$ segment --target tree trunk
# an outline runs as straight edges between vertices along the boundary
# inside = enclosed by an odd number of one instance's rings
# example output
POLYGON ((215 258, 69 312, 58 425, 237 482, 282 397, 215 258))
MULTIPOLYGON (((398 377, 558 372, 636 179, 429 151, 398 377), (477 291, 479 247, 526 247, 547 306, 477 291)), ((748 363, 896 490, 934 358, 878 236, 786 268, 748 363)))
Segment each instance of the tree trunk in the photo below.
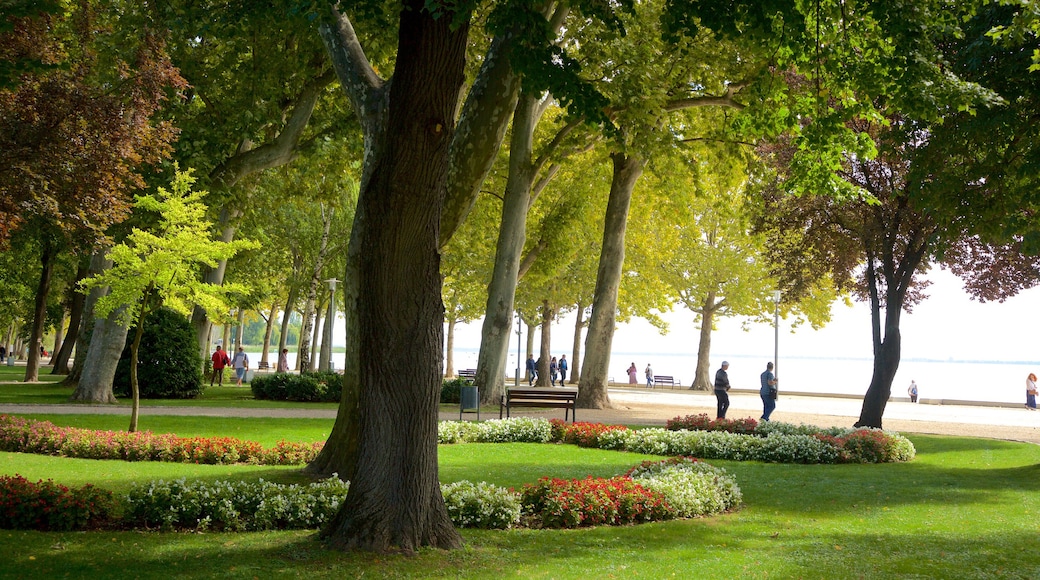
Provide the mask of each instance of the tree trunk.
POLYGON ((300 335, 300 344, 297 367, 302 371, 314 371, 313 351, 311 347, 312 333, 317 324, 315 318, 320 319, 320 315, 316 311, 318 289, 322 281, 321 274, 325 264, 330 246, 329 240, 332 218, 332 211, 323 208, 322 212, 323 222, 323 231, 318 254, 311 273, 306 302, 304 308, 303 326, 300 335))
MULTIPOLYGON (((527 330, 527 335, 525 345, 525 361, 534 354, 534 341, 536 324, 531 323, 525 323, 527 330)), ((524 378, 529 382, 532 380, 531 374, 528 370, 524 378)), ((525 367, 526 369, 526 362, 525 367)))
POLYGON ((325 318, 322 327, 319 366, 319 370, 328 370, 332 368, 332 345, 333 327, 335 323, 334 306, 335 295, 334 291, 330 293, 330 304, 327 304, 325 310, 325 318))
POLYGON ((891 387, 900 362, 901 352, 901 336, 899 325, 905 293, 904 286, 898 283, 893 276, 888 276, 886 287, 884 326, 882 335, 879 298, 872 265, 868 259, 869 290, 871 297, 873 342, 874 346, 874 361, 871 382, 865 394, 859 420, 853 426, 858 427, 867 427, 882 429, 882 417, 891 393, 891 387))
MULTIPOLYGON (((138 428, 138 423, 140 403, 140 392, 138 378, 138 363, 139 359, 138 355, 145 325, 145 320, 148 313, 145 303, 141 305, 141 313, 138 319, 137 326, 131 347, 130 375, 132 400, 132 407, 130 424, 128 430, 130 432, 136 432, 138 428)), ((152 290, 148 289, 145 293, 145 301, 152 290)))
MULTIPOLYGON (((58 356, 58 352, 61 350, 62 342, 61 337, 64 330, 67 311, 63 308, 58 322, 55 329, 54 343, 51 350, 51 357, 48 364, 53 365, 58 356)), ((52 369, 52 374, 54 374, 52 369)))
POLYGON ((107 319, 95 319, 88 348, 83 356, 84 360, 82 373, 75 390, 69 400, 96 403, 117 403, 113 391, 113 381, 119 359, 124 348, 129 328, 114 322, 120 310, 116 309, 107 319))
POLYGON ((572 358, 570 362, 570 366, 568 384, 578 384, 581 376, 580 370, 581 356, 581 342, 582 330, 585 325, 584 318, 584 305, 579 301, 576 310, 576 319, 573 336, 572 349, 572 358))
POLYGON ((455 372, 453 358, 455 328, 457 321, 453 318, 448 320, 447 325, 445 360, 445 367, 443 375, 444 377, 449 379, 454 378, 455 372))
MULTIPOLYGON (((77 334, 75 347, 76 355, 70 375, 62 382, 67 386, 77 386, 80 380, 91 343, 95 323, 94 316, 94 306, 99 297, 109 290, 105 288, 93 288, 85 297, 83 312, 81 316, 81 320, 77 334)), ((96 248, 91 257, 87 277, 93 276, 111 267, 112 263, 105 258, 108 249, 104 247, 96 248)))
MULTIPOLYGON (((87 296, 77 290, 79 281, 83 280, 91 274, 89 260, 82 260, 78 268, 73 286, 70 290, 69 301, 69 326, 60 349, 56 353, 52 363, 53 367, 51 374, 60 375, 70 375, 69 362, 73 351, 78 345, 81 325, 87 296)), ((79 349, 79 353, 85 352, 79 349)))
POLYGON ((38 382, 39 368, 41 361, 41 355, 42 339, 46 322, 47 301, 50 288, 54 259, 58 252, 50 235, 45 232, 42 234, 41 265, 41 271, 35 296, 35 302, 34 315, 29 342, 29 349, 24 382, 38 382))
POLYGON ((272 304, 269 315, 266 320, 265 330, 260 361, 261 364, 265 363, 269 363, 269 353, 271 338, 273 332, 274 322, 278 308, 278 303, 276 302, 272 304))
POLYGON ((541 363, 539 367, 539 376, 536 386, 543 387, 547 387, 552 386, 551 379, 550 363, 551 357, 551 326, 552 322, 555 317, 555 310, 545 302, 542 308, 542 314, 540 340, 540 357, 541 363))
POLYGON ((439 267, 439 224, 447 180, 447 155, 462 82, 469 23, 445 13, 434 19, 424 8, 424 0, 407 0, 400 15, 399 44, 383 146, 366 164, 372 163, 371 178, 360 192, 358 217, 365 221, 358 256, 357 312, 360 350, 359 436, 355 468, 349 475, 352 484, 341 509, 321 534, 336 548, 413 553, 420 547, 457 548, 462 543, 450 520, 440 492, 437 459, 437 424, 444 318, 439 267))
POLYGON ((615 153, 611 155, 613 162, 613 177, 605 217, 602 249, 599 263, 593 308, 586 340, 585 359, 582 367, 577 404, 579 408, 609 409, 611 405, 607 391, 610 357, 616 314, 618 293, 625 253, 625 233, 632 192, 644 166, 644 161, 636 157, 615 153))
POLYGON ((236 348, 244 345, 244 340, 243 336, 244 332, 244 326, 245 310, 238 307, 236 317, 235 333, 236 337, 236 348))
POLYGON ((492 276, 488 289, 488 299, 483 323, 475 383, 479 388, 482 402, 489 404, 500 400, 504 392, 504 375, 512 328, 512 320, 515 292, 519 276, 519 265, 526 237, 526 221, 531 199, 530 194, 536 171, 532 163, 533 135, 539 116, 536 97, 526 92, 521 95, 516 108, 510 146, 509 171, 503 202, 501 222, 492 276))
POLYGON ((701 320, 696 367, 694 375, 695 379, 690 389, 713 391, 714 385, 710 373, 710 359, 711 337, 715 310, 713 306, 715 301, 715 293, 710 291, 703 303, 700 312, 701 320))
POLYGON ((287 347, 287 343, 291 318, 297 297, 299 291, 294 284, 290 289, 280 326, 280 334, 278 348, 279 357, 282 351, 287 347))
POLYGON ((313 372, 315 369, 315 356, 312 354, 319 352, 320 338, 322 335, 322 326, 324 310, 319 303, 315 310, 315 319, 314 328, 312 329, 311 346, 310 351, 312 355, 309 362, 308 372, 313 372))

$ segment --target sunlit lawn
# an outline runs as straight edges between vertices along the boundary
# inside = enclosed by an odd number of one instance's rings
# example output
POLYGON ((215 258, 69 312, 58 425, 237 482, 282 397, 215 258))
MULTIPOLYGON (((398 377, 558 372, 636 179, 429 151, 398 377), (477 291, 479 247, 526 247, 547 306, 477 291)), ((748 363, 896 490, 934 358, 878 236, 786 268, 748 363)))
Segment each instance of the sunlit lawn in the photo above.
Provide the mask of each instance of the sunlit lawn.
MULTIPOLYGON (((1040 447, 1029 444, 957 437, 911 436, 918 449, 918 459, 908 464, 826 466, 782 465, 717 461, 735 475, 744 493, 744 508, 718 517, 635 526, 572 530, 462 531, 467 547, 455 552, 427 550, 416 556, 331 553, 310 532, 272 532, 247 534, 108 532, 53 534, 0 530, 0 578, 26 577, 119 578, 221 577, 240 578, 320 577, 619 578, 1040 578, 1040 509, 1036 508, 1040 481, 1040 447)), ((616 474, 646 457, 560 445, 509 444, 464 444, 440 447, 441 481, 468 479, 517 486, 542 476, 575 477, 616 474)), ((0 472, 77 484, 91 482, 119 492, 136 483, 162 478, 305 480, 296 469, 248 466, 209 466, 76 460, 0 453, 0 472)), ((249 440, 323 440, 332 420, 149 417, 149 429, 189 435, 229 434, 249 440)), ((122 428, 120 416, 47 416, 54 422, 94 428, 122 428)))

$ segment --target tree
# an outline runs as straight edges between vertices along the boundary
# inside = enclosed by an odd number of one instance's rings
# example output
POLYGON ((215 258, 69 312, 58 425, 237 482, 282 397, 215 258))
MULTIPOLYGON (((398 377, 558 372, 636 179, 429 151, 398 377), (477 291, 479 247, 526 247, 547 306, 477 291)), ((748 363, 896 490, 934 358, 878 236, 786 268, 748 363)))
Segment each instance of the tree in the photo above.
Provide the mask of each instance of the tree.
POLYGON ((123 326, 135 324, 137 329, 131 345, 130 376, 133 404, 129 432, 137 431, 139 405, 138 352, 148 316, 163 304, 187 316, 191 306, 198 304, 216 311, 225 310, 224 295, 238 289, 229 286, 219 287, 201 282, 198 277, 199 268, 204 265, 214 266, 217 260, 227 259, 243 248, 252 247, 253 243, 242 240, 228 243, 210 240, 209 224, 205 219, 207 208, 201 201, 206 192, 191 192, 194 181, 189 172, 177 172, 170 191, 160 187, 155 195, 137 196, 135 205, 142 210, 160 214, 160 222, 154 233, 135 228, 124 242, 113 247, 109 255, 114 264, 112 268, 83 282, 84 292, 96 287, 108 287, 111 291, 97 300, 94 311, 101 317, 117 312, 117 322, 123 326))
POLYGON ((86 252, 103 238, 106 228, 128 216, 128 191, 144 186, 139 167, 155 163, 169 154, 175 131, 171 123, 153 119, 171 92, 186 85, 167 57, 162 41, 147 27, 132 39, 120 35, 121 30, 109 30, 109 15, 88 1, 69 8, 67 12, 37 12, 15 20, 13 28, 0 31, 0 53, 11 56, 26 55, 49 66, 29 69, 20 76, 14 88, 0 90, 0 208, 0 243, 5 243, 11 227, 24 222, 40 237, 41 266, 25 381, 37 380, 45 311, 53 266, 59 252, 70 246, 86 252))

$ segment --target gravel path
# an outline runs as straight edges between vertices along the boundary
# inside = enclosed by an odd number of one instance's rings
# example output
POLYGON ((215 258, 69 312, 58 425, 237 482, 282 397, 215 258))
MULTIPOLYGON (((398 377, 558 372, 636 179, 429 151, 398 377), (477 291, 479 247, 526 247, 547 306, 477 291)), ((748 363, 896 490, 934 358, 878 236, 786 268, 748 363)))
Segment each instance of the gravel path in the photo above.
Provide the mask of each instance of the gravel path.
MULTIPOLYGON (((938 405, 891 402, 886 407, 884 425, 886 429, 901 432, 983 437, 1040 443, 1040 413, 1024 409, 959 405, 938 405)), ((683 390, 611 388, 609 392, 614 408, 599 410, 578 409, 578 420, 616 424, 664 425, 667 420, 678 416, 705 413, 712 417, 716 412, 714 395, 683 390)), ((786 396, 782 394, 772 418, 777 421, 825 426, 850 426, 858 419, 861 403, 859 399, 806 396, 786 396)), ((330 409, 179 407, 141 406, 140 416, 157 415, 217 416, 231 417, 335 418, 336 412, 330 409)), ((0 413, 107 414, 129 415, 130 410, 127 406, 2 404, 0 413)), ((761 416, 761 401, 757 395, 749 393, 731 393, 730 418, 761 416)), ((563 418, 563 411, 557 409, 543 410, 521 409, 517 415, 563 418)), ((459 413, 442 413, 441 420, 459 420, 459 413)), ((481 413, 481 419, 497 418, 498 413, 481 413)), ((469 421, 476 418, 476 413, 467 413, 462 416, 469 421)))

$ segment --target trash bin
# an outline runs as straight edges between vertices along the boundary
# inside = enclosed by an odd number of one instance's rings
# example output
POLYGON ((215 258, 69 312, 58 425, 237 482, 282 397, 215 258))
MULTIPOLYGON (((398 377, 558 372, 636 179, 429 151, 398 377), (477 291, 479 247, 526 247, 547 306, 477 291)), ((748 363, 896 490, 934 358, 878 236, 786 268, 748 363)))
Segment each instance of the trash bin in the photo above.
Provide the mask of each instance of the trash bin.
POLYGON ((15 365, 15 361, 13 357, 12 356, 8 356, 6 360, 6 365, 10 367, 16 366, 15 365))
POLYGON ((478 387, 474 385, 460 386, 460 421, 462 420, 464 412, 476 412, 478 422, 480 419, 479 398, 478 387))

